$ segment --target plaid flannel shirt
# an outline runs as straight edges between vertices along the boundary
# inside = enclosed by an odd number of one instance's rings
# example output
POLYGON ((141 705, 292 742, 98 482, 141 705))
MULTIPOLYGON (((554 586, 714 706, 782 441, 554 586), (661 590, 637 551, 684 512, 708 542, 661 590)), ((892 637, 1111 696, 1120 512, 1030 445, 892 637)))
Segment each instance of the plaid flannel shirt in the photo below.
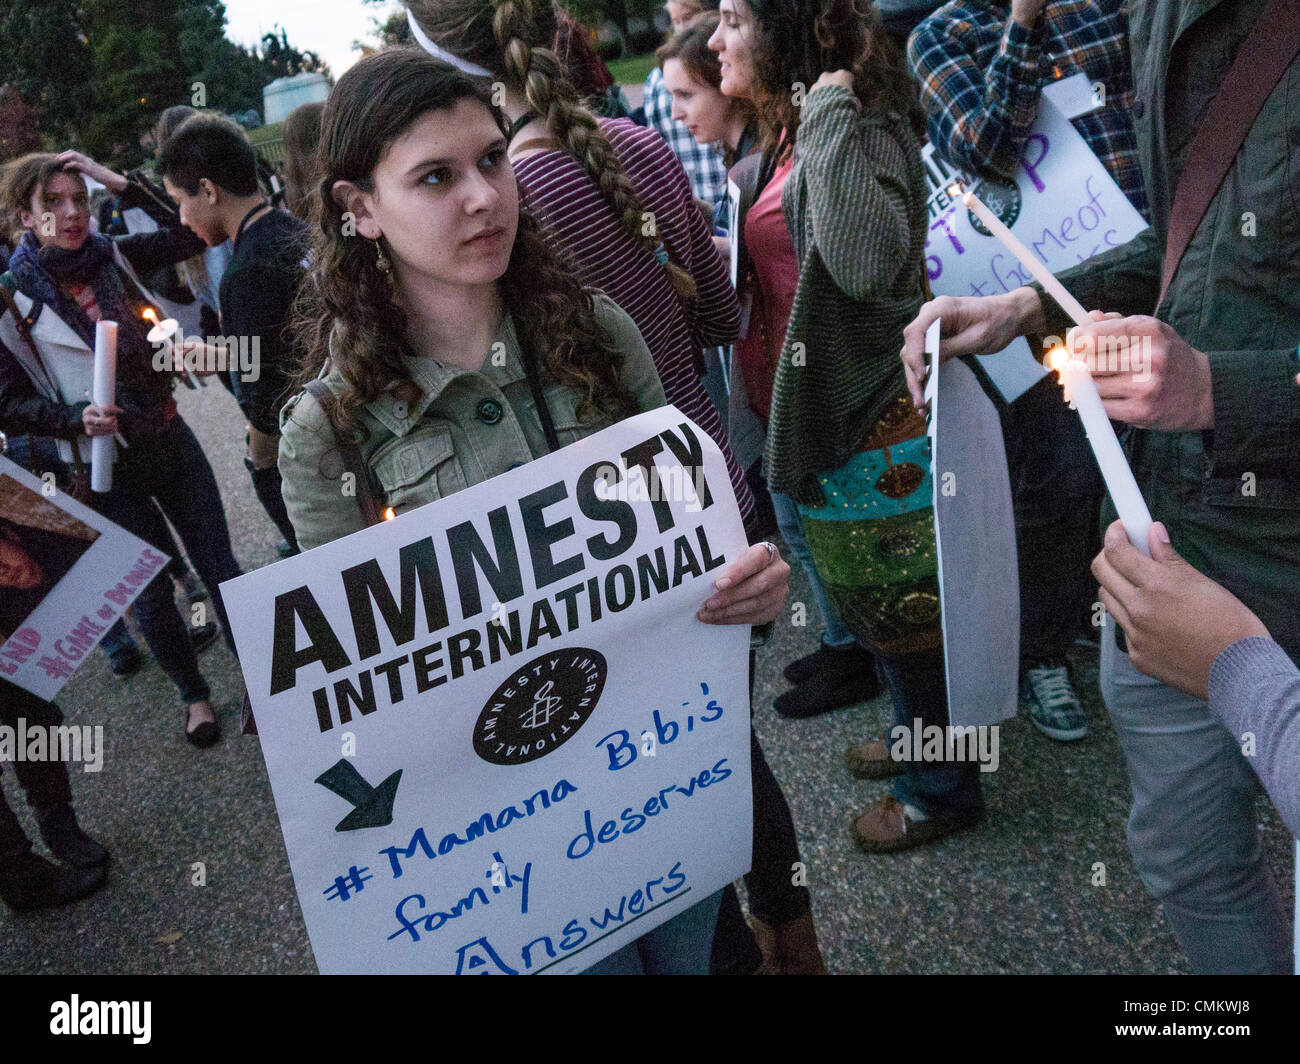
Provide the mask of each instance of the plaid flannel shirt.
POLYGON ((672 98, 664 84, 661 68, 655 67, 650 72, 645 82, 643 103, 647 125, 659 132, 681 164, 689 179, 693 195, 716 208, 726 195, 727 170, 720 150, 712 145, 703 145, 697 142, 684 124, 671 118, 672 98))
POLYGON ((1149 210, 1137 153, 1132 113, 1134 86, 1127 45, 1128 31, 1123 0, 1048 0, 1032 28, 1026 29, 1010 18, 1006 0, 951 0, 918 25, 908 41, 908 66, 920 85, 921 98, 928 114, 928 132, 937 152, 949 163, 972 174, 1011 178, 1036 117, 1039 92, 1044 85, 1077 72, 1105 87, 1105 106, 1073 120, 1073 124, 1136 209, 1149 220, 1149 210))

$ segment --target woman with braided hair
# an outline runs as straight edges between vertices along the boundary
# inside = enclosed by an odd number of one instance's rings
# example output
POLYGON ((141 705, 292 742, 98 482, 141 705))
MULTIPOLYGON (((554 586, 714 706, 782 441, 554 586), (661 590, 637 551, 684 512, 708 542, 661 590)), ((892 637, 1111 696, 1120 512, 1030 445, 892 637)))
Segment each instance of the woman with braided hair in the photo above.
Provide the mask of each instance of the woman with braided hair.
POLYGON ((658 134, 624 119, 599 119, 586 108, 553 49, 557 16, 550 0, 408 0, 408 18, 416 41, 427 51, 471 75, 493 80, 493 93, 511 123, 509 156, 526 202, 573 264, 584 283, 602 290, 634 320, 652 354, 668 400, 709 433, 723 451, 742 515, 750 523, 754 512, 753 495, 728 445, 726 430, 703 385, 703 347, 730 343, 739 329, 739 307, 724 264, 712 242, 711 227, 698 210, 684 171, 658 134))

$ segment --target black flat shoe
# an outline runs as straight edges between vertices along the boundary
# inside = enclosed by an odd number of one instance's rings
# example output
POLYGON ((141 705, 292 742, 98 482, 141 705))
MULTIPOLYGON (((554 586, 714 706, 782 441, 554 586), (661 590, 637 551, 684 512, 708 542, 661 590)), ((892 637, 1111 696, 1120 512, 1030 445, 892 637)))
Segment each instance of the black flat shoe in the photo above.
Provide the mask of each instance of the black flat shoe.
POLYGON ((0 898, 15 912, 24 912, 67 905, 90 895, 101 889, 108 880, 107 865, 86 869, 59 866, 28 851, 24 854, 8 856, 0 859, 0 898))
POLYGON ((215 721, 204 721, 192 730, 188 729, 190 709, 186 706, 185 715, 185 724, 186 728, 185 735, 187 742, 199 748, 209 748, 217 743, 221 734, 219 724, 215 721))
POLYGON ((815 681, 827 687, 845 683, 859 687, 861 700, 871 700, 884 690, 876 669, 874 655, 856 644, 836 649, 821 643, 816 651, 791 663, 782 672, 789 683, 796 687, 815 681))
POLYGON ((49 811, 36 813, 41 836, 57 859, 65 864, 78 868, 94 868, 109 862, 110 856, 107 850, 95 840, 83 832, 77 823, 73 809, 65 805, 49 811))

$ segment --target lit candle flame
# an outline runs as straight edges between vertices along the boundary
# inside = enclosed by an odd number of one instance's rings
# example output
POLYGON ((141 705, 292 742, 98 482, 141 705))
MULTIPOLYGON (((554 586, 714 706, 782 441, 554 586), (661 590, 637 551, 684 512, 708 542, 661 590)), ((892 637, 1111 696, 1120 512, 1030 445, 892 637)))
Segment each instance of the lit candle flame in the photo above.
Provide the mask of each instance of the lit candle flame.
POLYGON ((1058 346, 1050 350, 1047 362, 1052 369, 1059 372, 1063 370, 1070 361, 1071 357, 1068 351, 1064 347, 1058 346))
POLYGON ((963 188, 960 182, 954 181, 948 186, 946 190, 951 198, 955 199, 960 198, 963 192, 963 188))
POLYGON ((142 312, 142 317, 148 320, 156 326, 159 324, 157 316, 152 307, 145 307, 142 312))
POLYGON ((1047 362, 1051 369, 1057 372, 1059 382, 1063 389, 1063 396, 1066 403, 1073 405, 1073 398, 1069 381, 1064 371, 1072 360, 1071 354, 1063 347, 1057 346, 1052 348, 1048 355, 1047 362))
POLYGON ((396 515, 394 508, 390 506, 383 511, 383 518, 386 522, 394 519, 396 515))

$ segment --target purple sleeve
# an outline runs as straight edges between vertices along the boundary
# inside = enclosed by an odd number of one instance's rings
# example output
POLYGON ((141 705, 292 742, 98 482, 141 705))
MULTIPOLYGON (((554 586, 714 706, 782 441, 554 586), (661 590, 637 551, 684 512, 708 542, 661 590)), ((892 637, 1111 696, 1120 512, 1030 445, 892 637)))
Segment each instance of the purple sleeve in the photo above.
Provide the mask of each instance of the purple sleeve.
POLYGON ((1258 636, 1236 641, 1219 653, 1211 669, 1209 681, 1209 701, 1212 709, 1234 735, 1290 831, 1300 837, 1300 671, 1278 644, 1266 637, 1258 636))

